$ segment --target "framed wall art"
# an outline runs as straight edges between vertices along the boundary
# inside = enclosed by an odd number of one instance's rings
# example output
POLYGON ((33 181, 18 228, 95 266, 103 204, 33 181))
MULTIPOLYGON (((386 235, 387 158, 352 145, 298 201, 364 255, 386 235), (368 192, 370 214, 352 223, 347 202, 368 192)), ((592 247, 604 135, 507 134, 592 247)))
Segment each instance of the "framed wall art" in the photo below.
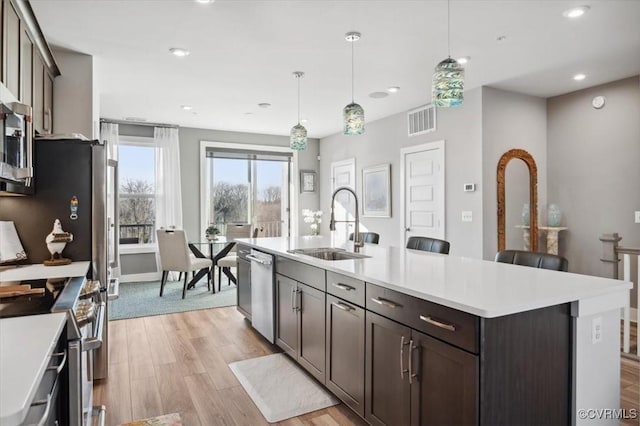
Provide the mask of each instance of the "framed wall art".
POLYGON ((391 217, 390 169, 390 164, 385 164, 363 168, 362 175, 363 214, 366 217, 391 217))
POLYGON ((311 170, 300 170, 300 193, 311 192, 316 192, 316 172, 311 170))

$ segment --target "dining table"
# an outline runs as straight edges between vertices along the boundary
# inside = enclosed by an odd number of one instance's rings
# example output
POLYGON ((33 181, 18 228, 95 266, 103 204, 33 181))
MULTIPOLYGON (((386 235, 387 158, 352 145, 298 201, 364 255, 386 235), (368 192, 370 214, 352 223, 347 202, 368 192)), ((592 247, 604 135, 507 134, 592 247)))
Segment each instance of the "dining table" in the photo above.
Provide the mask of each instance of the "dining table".
MULTIPOLYGON (((219 259, 224 258, 231 250, 235 246, 235 241, 229 240, 224 236, 219 236, 215 238, 208 238, 203 241, 193 241, 188 243, 189 248, 194 255, 199 258, 208 258, 212 260, 212 268, 216 266, 219 259), (203 252, 208 250, 208 256, 203 252)), ((186 288, 190 289, 193 288, 198 281, 205 275, 207 274, 207 270, 205 269, 197 272, 197 273, 186 288)), ((223 268, 222 272, 226 275, 230 282, 237 283, 236 278, 231 272, 229 268, 223 268)), ((215 274, 211 273, 211 283, 214 294, 215 292, 214 278, 215 274)))

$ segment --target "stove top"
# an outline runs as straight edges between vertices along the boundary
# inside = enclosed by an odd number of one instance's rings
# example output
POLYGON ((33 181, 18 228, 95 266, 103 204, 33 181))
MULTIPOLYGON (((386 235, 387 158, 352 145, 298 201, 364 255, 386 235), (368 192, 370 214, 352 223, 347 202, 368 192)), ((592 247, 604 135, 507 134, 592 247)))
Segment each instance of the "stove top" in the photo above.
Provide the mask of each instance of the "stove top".
POLYGON ((29 280, 5 282, 0 282, 0 286, 11 285, 30 285, 32 289, 43 288, 45 293, 18 296, 5 298, 0 298, 0 318, 4 318, 28 315, 42 314, 56 311, 55 307, 61 295, 67 286, 69 280, 65 278, 61 279, 49 279, 29 280))

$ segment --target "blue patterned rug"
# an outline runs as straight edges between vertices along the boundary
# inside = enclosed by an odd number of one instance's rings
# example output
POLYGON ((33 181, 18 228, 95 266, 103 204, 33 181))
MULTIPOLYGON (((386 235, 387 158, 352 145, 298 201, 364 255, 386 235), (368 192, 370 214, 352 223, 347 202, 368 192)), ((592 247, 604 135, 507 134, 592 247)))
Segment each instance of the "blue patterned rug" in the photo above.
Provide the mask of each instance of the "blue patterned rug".
POLYGON ((121 283, 119 298, 109 302, 109 320, 116 320, 204 309, 236 305, 236 285, 227 285, 226 279, 222 281, 221 291, 214 294, 207 290, 206 282, 204 278, 192 289, 187 291, 185 299, 182 299, 183 281, 166 281, 163 297, 159 297, 160 281, 148 282, 141 282, 121 283))

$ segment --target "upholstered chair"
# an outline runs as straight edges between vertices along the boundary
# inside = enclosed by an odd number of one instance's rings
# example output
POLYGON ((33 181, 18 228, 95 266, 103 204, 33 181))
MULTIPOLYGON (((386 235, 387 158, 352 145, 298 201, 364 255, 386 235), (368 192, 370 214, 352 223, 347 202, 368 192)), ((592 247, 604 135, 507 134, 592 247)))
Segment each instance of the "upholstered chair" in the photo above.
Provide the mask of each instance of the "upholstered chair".
POLYGON ((407 243, 406 248, 425 251, 443 254, 449 254, 450 247, 450 243, 448 241, 427 237, 417 236, 413 236, 408 239, 407 243))
POLYGON ((505 250, 497 253, 495 259, 496 262, 513 264, 551 270, 562 271, 568 271, 568 263, 567 259, 561 256, 545 253, 517 250, 505 250))
MULTIPOLYGON (((378 244, 379 242, 379 234, 374 232, 363 232, 359 234, 360 240, 365 243, 378 244)), ((349 241, 353 241, 354 237, 354 233, 350 233, 348 237, 349 241)))

